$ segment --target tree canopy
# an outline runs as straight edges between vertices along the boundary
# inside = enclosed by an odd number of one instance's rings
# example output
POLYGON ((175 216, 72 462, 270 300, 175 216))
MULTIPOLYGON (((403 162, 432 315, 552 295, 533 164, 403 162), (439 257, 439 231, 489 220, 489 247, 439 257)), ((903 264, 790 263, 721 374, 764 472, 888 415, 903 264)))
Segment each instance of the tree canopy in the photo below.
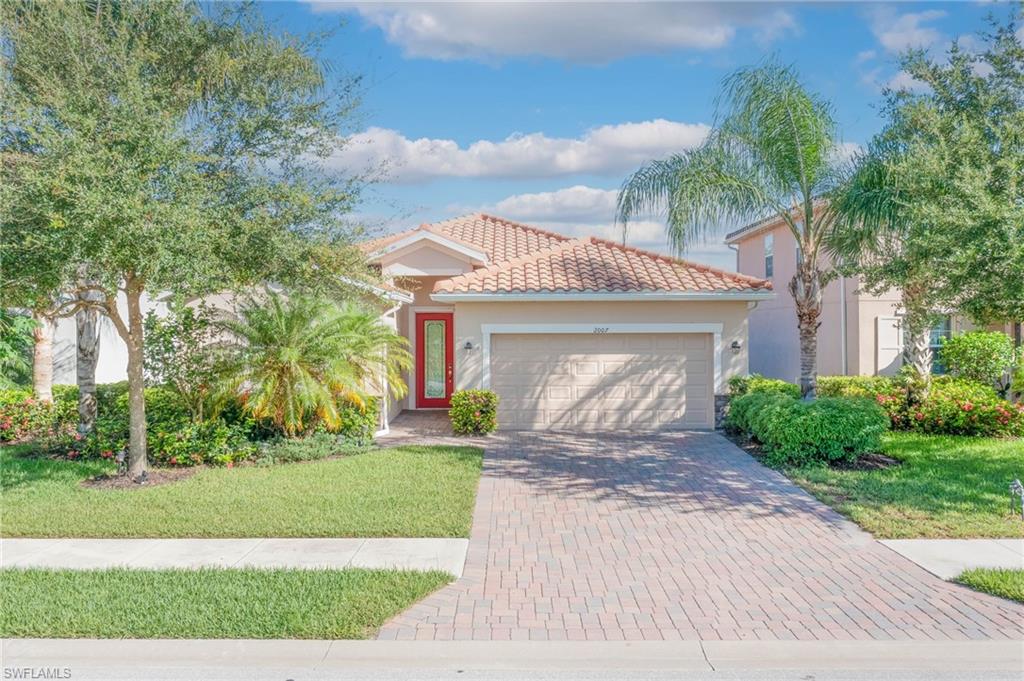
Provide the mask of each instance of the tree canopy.
POLYGON ((836 209, 846 219, 832 240, 834 250, 857 268, 869 290, 881 291, 894 286, 913 290, 918 305, 928 311, 961 310, 980 322, 1024 319, 1024 47, 1014 16, 1002 24, 994 19, 979 51, 968 51, 955 42, 941 59, 916 50, 902 55, 900 65, 917 83, 917 87, 885 92, 885 127, 858 162, 850 184, 837 200, 836 209))
POLYGON ((58 314, 89 303, 106 313, 128 346, 130 393, 133 397, 132 470, 146 467, 142 393, 142 294, 161 292, 185 299, 266 281, 325 290, 371 276, 351 243, 354 235, 344 218, 357 201, 363 178, 334 172, 327 161, 344 142, 344 132, 357 102, 358 80, 342 77, 328 82, 325 65, 316 58, 317 40, 272 31, 251 6, 201 5, 195 2, 88 1, 84 2, 12 2, 0 4, 3 32, 0 151, 2 291, 5 303, 28 306, 56 296, 58 314), (128 302, 126 315, 117 305, 119 294, 128 302))

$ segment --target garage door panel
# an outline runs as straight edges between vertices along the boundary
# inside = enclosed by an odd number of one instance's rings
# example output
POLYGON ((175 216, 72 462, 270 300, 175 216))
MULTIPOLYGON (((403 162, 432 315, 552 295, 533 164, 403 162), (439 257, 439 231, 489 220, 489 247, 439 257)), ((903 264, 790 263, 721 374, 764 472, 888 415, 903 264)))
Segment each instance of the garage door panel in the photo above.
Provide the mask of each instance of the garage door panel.
POLYGON ((711 343, 709 334, 591 334, 513 335, 497 334, 492 337, 491 384, 500 395, 499 422, 502 428, 531 429, 570 429, 585 430, 633 428, 644 429, 708 427, 712 394, 710 387, 711 343))

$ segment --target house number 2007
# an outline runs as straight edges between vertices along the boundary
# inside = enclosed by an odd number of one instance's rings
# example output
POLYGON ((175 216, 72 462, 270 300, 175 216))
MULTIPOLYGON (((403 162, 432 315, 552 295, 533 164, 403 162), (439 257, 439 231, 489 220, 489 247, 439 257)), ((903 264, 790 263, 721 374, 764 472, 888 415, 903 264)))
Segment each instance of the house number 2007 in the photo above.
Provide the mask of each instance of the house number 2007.
POLYGON ((609 327, 594 327, 593 332, 595 334, 605 334, 609 332, 609 327))

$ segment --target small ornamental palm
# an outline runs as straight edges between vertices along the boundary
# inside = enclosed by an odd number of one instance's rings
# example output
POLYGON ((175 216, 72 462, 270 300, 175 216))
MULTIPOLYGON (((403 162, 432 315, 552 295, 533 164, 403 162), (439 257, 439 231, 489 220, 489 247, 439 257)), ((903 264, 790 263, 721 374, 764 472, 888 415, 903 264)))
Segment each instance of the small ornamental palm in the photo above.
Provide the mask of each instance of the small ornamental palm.
POLYGON ((242 309, 240 319, 221 322, 223 327, 233 338, 225 365, 222 393, 239 396, 250 414, 259 419, 269 419, 288 436, 304 433, 319 420, 331 429, 340 426, 339 400, 365 407, 370 396, 388 391, 395 397, 403 397, 407 388, 400 375, 413 364, 405 339, 382 324, 376 314, 352 304, 338 305, 317 298, 270 295, 264 303, 251 303, 242 309))

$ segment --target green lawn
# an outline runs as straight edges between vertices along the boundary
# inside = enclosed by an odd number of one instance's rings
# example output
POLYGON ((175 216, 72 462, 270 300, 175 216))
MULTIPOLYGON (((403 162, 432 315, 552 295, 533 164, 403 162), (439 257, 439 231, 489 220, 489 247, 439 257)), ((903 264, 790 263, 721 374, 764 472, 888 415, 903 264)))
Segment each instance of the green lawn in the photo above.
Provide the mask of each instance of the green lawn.
POLYGON ((1024 570, 1002 569, 991 569, 984 568, 969 570, 958 576, 955 581, 986 593, 1024 603, 1024 570))
POLYGON ((125 490, 81 488, 81 480, 112 469, 108 462, 72 462, 18 456, 18 448, 0 448, 0 483, 3 492, 1 534, 13 537, 468 537, 483 452, 471 447, 413 446, 372 451, 330 460, 263 467, 209 468, 187 479, 164 485, 125 490))
POLYGON ((289 570, 219 569, 150 571, 119 569, 82 571, 0 569, 0 636, 34 638, 259 638, 358 639, 367 637, 389 618, 451 580, 446 573, 375 570, 289 570))
POLYGON ((1012 440, 892 433, 885 438, 884 453, 901 461, 902 465, 882 470, 860 471, 825 468, 788 469, 784 471, 790 478, 879 538, 917 538, 1024 537, 1024 520, 1010 510, 1008 488, 1014 478, 1024 479, 1024 440, 1012 440))

